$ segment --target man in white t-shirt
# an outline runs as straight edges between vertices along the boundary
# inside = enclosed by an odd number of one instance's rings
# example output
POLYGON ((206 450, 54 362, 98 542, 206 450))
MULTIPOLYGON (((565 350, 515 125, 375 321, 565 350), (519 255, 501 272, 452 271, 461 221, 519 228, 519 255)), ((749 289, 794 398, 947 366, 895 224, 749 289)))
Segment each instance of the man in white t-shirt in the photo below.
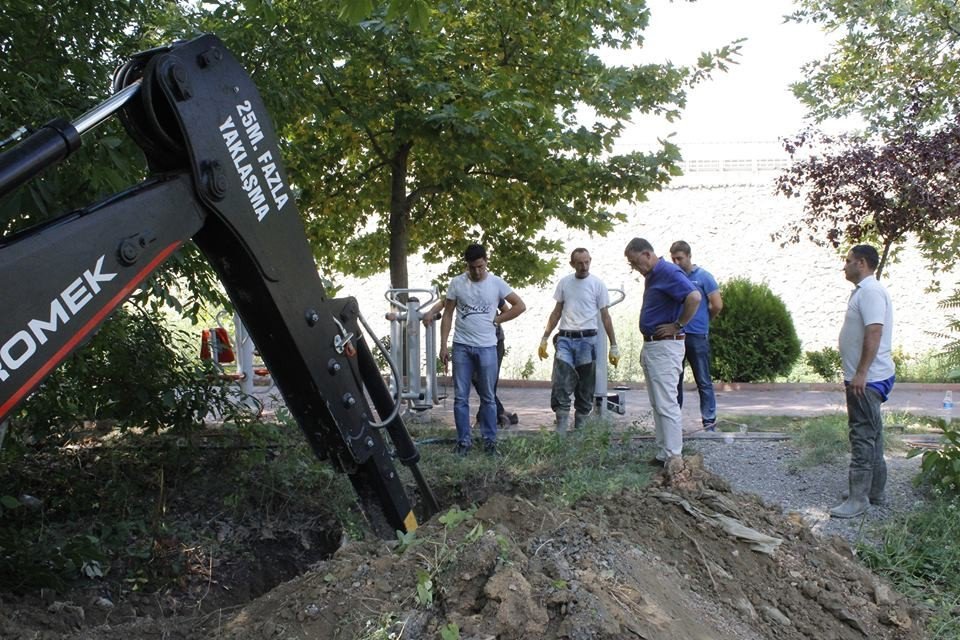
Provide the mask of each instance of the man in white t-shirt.
POLYGON ((454 416, 457 433, 456 453, 462 456, 468 455, 472 444, 469 398, 472 377, 477 373, 477 387, 480 400, 479 425, 484 442, 484 451, 491 455, 496 453, 497 424, 495 397, 495 388, 498 371, 497 342, 497 326, 516 317, 525 311, 525 304, 505 281, 487 271, 487 255, 483 245, 471 244, 465 251, 466 272, 452 279, 448 287, 441 324, 439 357, 445 366, 452 358, 454 385, 454 416), (447 346, 454 314, 456 319, 452 351, 447 346), (497 312, 502 299, 509 307, 497 312))
POLYGON ((555 327, 559 326, 552 376, 551 409, 555 412, 557 433, 564 434, 569 426, 570 395, 574 394, 575 419, 574 427, 580 429, 594 405, 597 333, 601 323, 610 342, 609 361, 615 367, 619 361, 619 352, 611 319, 608 312, 609 296, 607 287, 600 279, 589 273, 591 257, 586 248, 577 248, 571 254, 570 265, 575 271, 559 280, 554 295, 556 304, 547 321, 546 327, 538 352, 541 359, 547 359, 548 340, 555 327))
POLYGON ((887 398, 895 382, 895 367, 892 357, 893 309, 889 294, 873 275, 880 261, 877 250, 869 245, 856 245, 846 255, 844 270, 846 279, 857 286, 850 296, 843 325, 838 339, 845 383, 851 458, 849 474, 849 490, 844 502, 830 510, 831 517, 852 518, 863 514, 870 503, 881 504, 887 476, 883 450, 883 431, 881 405, 887 398))

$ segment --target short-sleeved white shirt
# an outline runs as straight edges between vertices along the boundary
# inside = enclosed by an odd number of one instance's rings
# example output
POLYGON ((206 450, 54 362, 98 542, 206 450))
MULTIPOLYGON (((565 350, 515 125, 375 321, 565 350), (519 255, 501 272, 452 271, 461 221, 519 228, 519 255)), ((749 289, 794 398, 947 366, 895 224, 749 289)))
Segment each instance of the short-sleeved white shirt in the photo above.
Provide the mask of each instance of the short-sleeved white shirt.
POLYGON ((471 281, 466 272, 452 279, 445 298, 456 301, 456 320, 453 338, 454 343, 478 347, 497 346, 496 328, 493 321, 497 313, 500 301, 510 295, 513 291, 506 282, 497 276, 488 272, 485 278, 478 282, 471 281))
POLYGON ((582 279, 578 279, 575 274, 570 274, 560 279, 558 283, 553 297, 557 302, 564 303, 559 324, 559 330, 576 331, 594 329, 601 329, 598 319, 598 314, 601 309, 609 306, 609 294, 606 285, 598 278, 591 274, 582 279))
POLYGON ((848 303, 843 326, 839 338, 839 343, 844 379, 848 381, 853 380, 861 356, 866 326, 873 324, 881 324, 883 328, 877 354, 867 372, 867 382, 886 380, 895 374, 895 367, 892 356, 893 306, 888 291, 871 275, 861 280, 851 295, 848 303))

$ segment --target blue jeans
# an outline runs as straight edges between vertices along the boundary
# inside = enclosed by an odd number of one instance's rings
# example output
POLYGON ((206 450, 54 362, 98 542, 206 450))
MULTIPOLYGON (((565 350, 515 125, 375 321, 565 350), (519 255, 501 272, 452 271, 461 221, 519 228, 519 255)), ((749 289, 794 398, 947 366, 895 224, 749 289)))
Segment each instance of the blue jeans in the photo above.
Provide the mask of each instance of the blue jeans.
MULTIPOLYGON (((704 334, 693 334, 687 333, 685 339, 685 362, 689 363, 696 383, 699 396, 701 418, 704 426, 715 423, 716 419, 716 401, 710 369, 710 349, 709 336, 704 334)), ((678 404, 682 407, 683 403, 683 374, 681 370, 680 380, 678 384, 677 393, 678 404)))
POLYGON ((480 399, 479 424, 482 435, 486 443, 495 443, 497 435, 496 422, 495 388, 498 372, 497 346, 477 347, 453 343, 452 355, 454 386, 454 415, 458 444, 465 447, 472 446, 469 400, 472 378, 476 375, 477 392, 480 399))

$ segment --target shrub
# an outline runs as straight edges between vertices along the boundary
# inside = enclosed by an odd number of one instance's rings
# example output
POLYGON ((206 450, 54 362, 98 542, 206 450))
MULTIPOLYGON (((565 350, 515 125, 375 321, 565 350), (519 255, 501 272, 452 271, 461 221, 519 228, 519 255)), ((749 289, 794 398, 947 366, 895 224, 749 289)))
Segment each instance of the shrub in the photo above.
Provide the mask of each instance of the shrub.
POLYGON ((828 382, 837 382, 842 376, 842 367, 840 354, 837 349, 831 347, 827 347, 819 351, 809 351, 805 353, 805 360, 807 365, 818 375, 828 382))
POLYGON ((935 489, 943 495, 951 497, 960 496, 960 425, 952 422, 944 423, 943 434, 944 444, 939 449, 923 451, 914 448, 907 457, 922 455, 921 466, 921 477, 935 489))
POLYGON ((712 371, 718 379, 735 382, 751 382, 769 380, 788 374, 801 355, 801 345, 791 317, 783 302, 764 284, 755 284, 744 278, 737 278, 723 284, 720 289, 724 302, 724 310, 711 324, 712 371))
POLYGON ((146 312, 134 314, 127 308, 121 308, 88 342, 57 367, 24 403, 10 423, 19 429, 28 430, 37 438, 66 436, 87 421, 114 420, 118 428, 140 427, 152 431, 164 427, 188 428, 202 425, 207 415, 213 412, 228 420, 242 421, 250 417, 238 389, 220 379, 212 365, 198 359, 196 337, 185 331, 167 328, 164 317, 146 312))

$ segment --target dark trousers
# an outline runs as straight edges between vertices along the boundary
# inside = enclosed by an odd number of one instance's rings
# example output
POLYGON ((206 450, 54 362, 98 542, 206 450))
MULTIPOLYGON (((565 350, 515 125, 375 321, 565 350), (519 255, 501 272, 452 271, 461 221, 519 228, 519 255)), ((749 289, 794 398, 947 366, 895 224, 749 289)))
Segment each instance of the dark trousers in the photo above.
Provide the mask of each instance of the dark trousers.
POLYGON ((551 409, 555 412, 566 414, 570 407, 570 397, 573 393, 575 413, 582 420, 592 411, 594 401, 596 372, 596 337, 584 337, 580 338, 558 337, 555 343, 555 355, 552 376, 551 409))
POLYGON ((850 469, 855 470, 871 470, 877 465, 885 466, 883 430, 881 411, 882 400, 880 394, 871 388, 867 388, 863 396, 856 396, 848 385, 846 391, 846 398, 848 417, 849 437, 851 448, 851 458, 850 469))

